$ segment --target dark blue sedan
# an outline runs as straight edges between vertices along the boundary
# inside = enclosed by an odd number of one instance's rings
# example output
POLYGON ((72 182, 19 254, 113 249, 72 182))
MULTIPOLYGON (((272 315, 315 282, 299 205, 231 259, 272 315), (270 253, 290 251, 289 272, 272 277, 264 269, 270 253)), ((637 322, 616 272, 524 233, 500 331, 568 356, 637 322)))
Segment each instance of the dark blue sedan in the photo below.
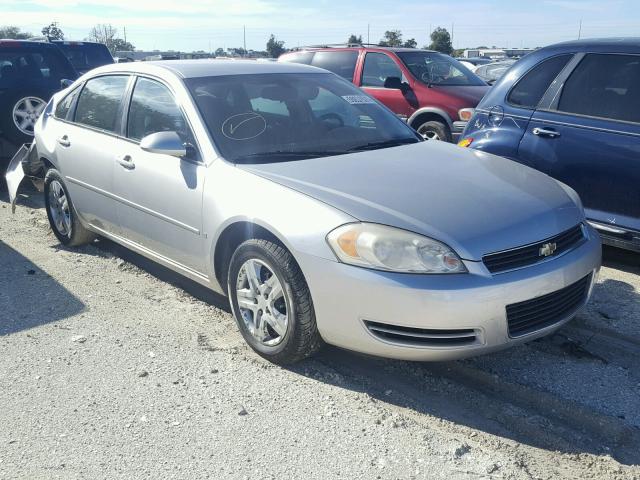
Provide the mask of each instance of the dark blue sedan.
POLYGON ((581 196, 589 222, 601 233, 605 243, 640 252, 640 38, 572 41, 551 46, 536 51, 519 60, 487 94, 478 106, 461 139, 460 145, 503 156, 542 171, 572 187, 581 196))

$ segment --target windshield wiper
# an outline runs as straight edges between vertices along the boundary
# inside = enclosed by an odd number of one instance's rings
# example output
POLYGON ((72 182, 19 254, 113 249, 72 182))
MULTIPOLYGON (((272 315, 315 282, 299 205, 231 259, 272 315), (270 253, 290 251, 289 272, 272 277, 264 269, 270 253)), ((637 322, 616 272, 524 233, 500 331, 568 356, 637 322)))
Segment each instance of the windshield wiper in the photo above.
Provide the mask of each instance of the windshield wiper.
POLYGON ((351 152, 357 151, 372 150, 386 148, 408 144, 418 143, 420 140, 416 138, 407 138, 403 139, 398 139, 375 142, 372 142, 365 144, 353 147, 348 150, 351 152))
POLYGON ((275 159, 280 158, 287 160, 311 158, 339 155, 347 153, 346 151, 269 151, 267 152, 258 152, 239 156, 233 161, 236 163, 247 163, 258 162, 262 160, 267 163, 275 161, 275 159))

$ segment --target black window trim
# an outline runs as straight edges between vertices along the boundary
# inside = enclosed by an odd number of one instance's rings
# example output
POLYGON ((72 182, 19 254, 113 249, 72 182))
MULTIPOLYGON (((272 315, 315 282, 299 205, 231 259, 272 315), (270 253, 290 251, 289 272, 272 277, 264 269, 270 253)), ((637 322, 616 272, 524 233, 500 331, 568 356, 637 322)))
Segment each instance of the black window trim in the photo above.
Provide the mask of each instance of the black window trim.
MULTIPOLYGON (((140 140, 136 140, 128 137, 128 118, 133 94, 138 81, 141 78, 159 83, 168 90, 175 100, 176 96, 174 89, 161 78, 151 74, 143 73, 133 73, 129 86, 125 93, 125 98, 123 103, 122 118, 121 117, 122 125, 122 139, 128 142, 136 145, 140 145, 140 140)), ((192 124, 182 105, 175 102, 184 118, 195 144, 196 156, 193 158, 185 157, 180 159, 201 165, 205 165, 201 152, 203 151, 192 124)))
POLYGON ((125 96, 127 93, 134 75, 130 72, 109 72, 104 74, 96 75, 87 79, 82 84, 80 93, 74 102, 73 109, 73 114, 71 117, 67 116, 67 122, 75 126, 106 135, 117 138, 123 138, 121 134, 122 131, 121 114, 124 103, 123 101, 119 107, 119 111, 120 115, 116 114, 116 127, 114 132, 107 130, 80 123, 76 120, 77 106, 80 98, 88 82, 97 78, 119 76, 128 77, 128 82, 124 92, 125 96))
MULTIPOLYGON (((558 78, 557 76, 558 83, 548 103, 540 106, 537 110, 560 115, 567 117, 575 117, 627 125, 638 126, 640 122, 636 122, 606 117, 588 115, 558 110, 559 102, 566 82, 573 72, 587 55, 612 55, 635 56, 640 58, 640 54, 623 52, 596 52, 590 51, 588 52, 582 52, 576 55, 569 63, 573 64, 571 69, 566 72, 564 68, 558 78)), ((546 92, 543 98, 544 100, 549 92, 546 92)), ((627 132, 618 132, 622 134, 627 132)))
POLYGON ((83 82, 74 88, 67 94, 58 101, 51 115, 57 120, 67 123, 73 124, 73 122, 69 119, 75 117, 75 108, 79 97, 82 90, 84 86, 84 82, 83 82), (76 94, 77 94, 69 108, 64 118, 58 117, 56 114, 57 107, 63 102, 70 96, 76 94))
POLYGON ((534 64, 534 65, 521 75, 519 79, 510 87, 505 96, 505 104, 513 108, 524 110, 532 111, 538 110, 541 103, 546 96, 548 90, 552 88, 556 80, 565 70, 575 56, 575 52, 562 52, 548 57, 547 57, 534 64), (508 100, 512 92, 529 73, 538 66, 545 62, 549 61, 550 59, 559 57, 562 56, 572 56, 558 74, 552 81, 538 103, 535 107, 531 107, 513 104, 508 100))

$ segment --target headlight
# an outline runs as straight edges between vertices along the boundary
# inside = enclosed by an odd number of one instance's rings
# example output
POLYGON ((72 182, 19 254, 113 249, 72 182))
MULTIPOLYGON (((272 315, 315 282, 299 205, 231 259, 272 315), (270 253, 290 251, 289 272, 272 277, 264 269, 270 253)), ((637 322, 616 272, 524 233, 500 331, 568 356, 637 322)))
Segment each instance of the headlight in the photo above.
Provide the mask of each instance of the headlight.
POLYGON ((458 111, 458 115, 460 120, 462 121, 466 121, 466 122, 470 121, 474 113, 475 109, 473 108, 463 108, 458 111))
POLYGON ((400 272, 427 273, 460 273, 468 271, 456 253, 444 244, 429 238, 403 230, 382 225, 366 223, 354 223, 343 225, 330 232, 327 237, 328 242, 338 258, 344 263, 376 269, 400 272))

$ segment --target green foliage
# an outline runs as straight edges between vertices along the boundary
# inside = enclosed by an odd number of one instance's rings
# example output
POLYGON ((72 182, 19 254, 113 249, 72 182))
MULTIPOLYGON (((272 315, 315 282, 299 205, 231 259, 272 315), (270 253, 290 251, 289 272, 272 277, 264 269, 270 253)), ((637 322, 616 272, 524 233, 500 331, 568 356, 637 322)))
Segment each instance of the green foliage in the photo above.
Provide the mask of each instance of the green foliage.
POLYGON ((134 51, 135 47, 130 43, 125 41, 117 36, 117 29, 110 24, 99 24, 92 28, 89 34, 88 40, 104 44, 108 48, 112 55, 115 55, 116 51, 134 51))
POLYGON ((50 40, 64 40, 64 34, 62 30, 58 26, 58 22, 53 22, 47 26, 43 27, 41 31, 43 36, 47 37, 50 40))
POLYGON ((417 46, 417 41, 413 38, 406 40, 403 45, 404 47, 409 48, 416 48, 417 46))
POLYGON ((34 36, 28 32, 22 32, 19 27, 13 26, 4 26, 0 28, 0 39, 19 39, 17 40, 27 39, 34 36))
POLYGON ((351 34, 348 39, 347 44, 361 44, 363 43, 362 36, 360 35, 356 36, 355 34, 351 34))
POLYGON ((430 35, 431 43, 428 48, 442 53, 449 54, 453 53, 453 49, 451 41, 451 37, 449 33, 446 29, 441 27, 437 27, 430 35))
POLYGON ((278 41, 272 33, 266 45, 266 50, 271 58, 277 58, 287 50, 284 47, 284 41, 278 41))
POLYGON ((380 40, 379 44, 380 46, 395 47, 401 47, 403 43, 402 42, 402 34, 400 30, 391 30, 385 32, 383 39, 380 40))

